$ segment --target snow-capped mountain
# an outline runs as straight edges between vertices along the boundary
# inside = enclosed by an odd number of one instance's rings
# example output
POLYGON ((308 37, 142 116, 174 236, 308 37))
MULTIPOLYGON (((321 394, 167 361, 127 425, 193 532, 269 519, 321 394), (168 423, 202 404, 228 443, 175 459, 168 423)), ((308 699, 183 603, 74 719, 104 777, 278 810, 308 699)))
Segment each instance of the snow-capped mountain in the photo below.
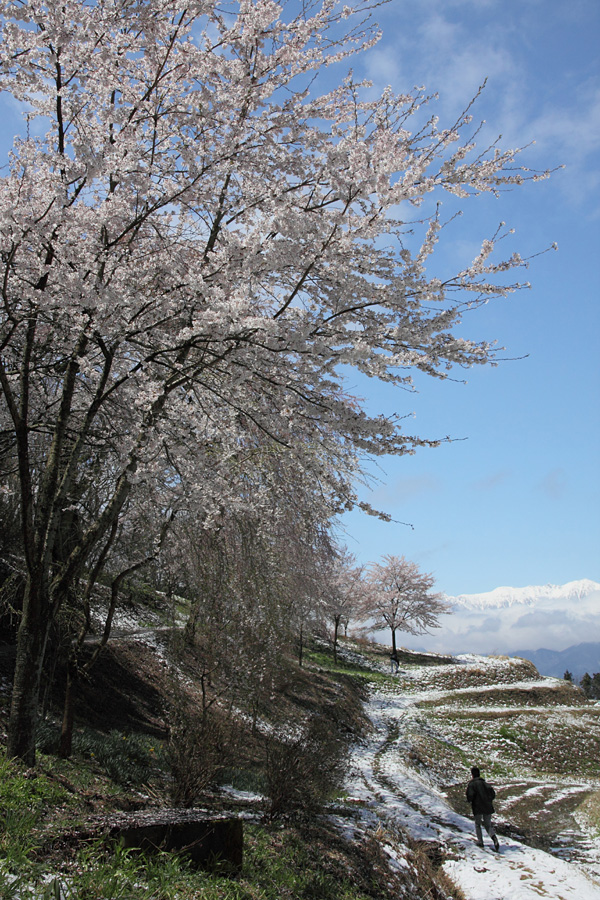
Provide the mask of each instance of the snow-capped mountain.
MULTIPOLYGON (((587 599, 590 594, 600 593, 600 583, 595 582, 588 579, 582 579, 562 585, 547 584, 542 586, 512 587, 499 587, 487 593, 473 594, 465 594, 445 597, 452 606, 468 609, 486 610, 497 609, 519 605, 532 607, 540 603, 544 605, 549 601, 554 605, 563 602, 570 605, 573 601, 587 599)), ((597 611, 600 616, 600 597, 597 611)))
POLYGON ((587 579, 582 579, 562 585, 549 584, 541 586, 515 587, 499 587, 490 592, 446 597, 451 613, 440 618, 440 626, 429 635, 403 636, 403 642, 407 647, 445 653, 473 652, 482 654, 509 653, 521 647, 559 651, 584 643, 600 643, 600 583, 587 579))

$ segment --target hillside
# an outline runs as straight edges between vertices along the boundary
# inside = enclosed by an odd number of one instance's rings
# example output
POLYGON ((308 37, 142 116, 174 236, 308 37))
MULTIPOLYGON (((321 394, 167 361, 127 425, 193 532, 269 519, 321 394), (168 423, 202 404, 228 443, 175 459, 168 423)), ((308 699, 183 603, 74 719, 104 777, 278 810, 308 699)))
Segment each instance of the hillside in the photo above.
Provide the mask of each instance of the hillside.
POLYGON ((430 896, 439 900, 462 900, 462 896, 405 835, 396 838, 405 862, 402 870, 393 869, 375 828, 350 839, 326 805, 343 794, 350 746, 365 733, 369 723, 363 709, 368 683, 381 680, 380 674, 353 664, 336 665, 329 646, 307 648, 303 668, 292 658, 282 673, 277 696, 262 706, 255 726, 241 715, 238 730, 226 718, 226 705, 206 729, 201 710, 201 661, 193 650, 182 651, 177 628, 146 627, 129 634, 122 621, 114 639, 78 695, 72 758, 63 761, 56 754, 60 692, 47 698, 48 714, 38 736, 38 764, 31 770, 2 759, 10 689, 11 646, 0 647, 0 900, 283 900, 392 900, 430 896), (232 816, 243 821, 243 866, 233 871, 216 859, 209 871, 195 869, 186 856, 167 853, 140 857, 114 843, 113 828, 125 818, 135 824, 165 815, 183 820, 188 814, 212 817, 232 816))
MULTIPOLYGON (((600 897, 600 822, 596 792, 600 786, 600 706, 586 701, 579 689, 555 679, 542 678, 527 661, 469 656, 455 659, 405 651, 398 676, 389 675, 387 651, 376 644, 344 642, 336 662, 328 646, 313 646, 301 668, 291 659, 276 703, 264 710, 257 728, 245 732, 235 768, 223 767, 195 796, 194 806, 244 817, 244 868, 236 875, 192 872, 183 860, 165 855, 141 865, 132 857, 115 855, 106 842, 107 824, 124 811, 147 814, 173 804, 173 769, 169 762, 169 734, 174 695, 172 633, 148 628, 115 641, 79 699, 76 748, 71 761, 54 757, 52 715, 40 737, 40 761, 35 773, 3 767, 1 794, 0 870, 6 879, 0 899, 22 900, 74 899, 181 900, 385 900, 435 898, 442 900, 532 900, 539 897, 586 900, 600 897), (322 738, 342 730, 348 739, 337 793, 320 813, 316 808, 281 809, 270 817, 278 784, 287 789, 299 774, 303 794, 308 795, 317 770, 327 770, 326 747, 333 759, 340 745, 322 738), (476 761, 496 788, 500 857, 476 847, 463 795, 469 767, 476 761), (324 724, 316 751, 294 735, 306 718, 324 724), (47 893, 31 887, 36 879, 45 879, 47 893)), ((193 655, 177 658, 178 685, 197 697, 193 655)), ((8 660, 1 656, 0 724, 6 711, 8 660)), ((185 726, 193 733, 193 716, 185 726)))
MULTIPOLYGON (((559 898, 600 898, 600 821, 598 813, 600 778, 600 705, 587 702, 578 688, 556 679, 540 678, 534 666, 524 660, 467 656, 449 662, 436 656, 405 653, 400 673, 371 691, 367 708, 374 727, 369 739, 356 749, 353 762, 358 771, 352 781, 353 799, 371 828, 375 819, 387 833, 400 827, 438 852, 444 870, 459 884, 468 900, 559 898), (476 763, 497 791, 496 811, 502 852, 496 857, 488 846, 482 851, 474 845, 473 826, 464 796, 469 767, 476 763)), ((380 657, 379 670, 385 673, 387 660, 380 657)))

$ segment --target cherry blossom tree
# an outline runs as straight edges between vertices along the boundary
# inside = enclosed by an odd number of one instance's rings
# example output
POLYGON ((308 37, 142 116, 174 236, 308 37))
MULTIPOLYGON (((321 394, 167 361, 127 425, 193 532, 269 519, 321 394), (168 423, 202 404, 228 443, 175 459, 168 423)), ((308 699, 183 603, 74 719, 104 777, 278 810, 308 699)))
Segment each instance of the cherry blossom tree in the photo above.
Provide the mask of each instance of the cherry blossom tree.
MULTIPOLYGON (((200 527, 211 527, 225 504, 255 503, 243 485, 243 465, 269 445, 310 483, 310 493, 331 516, 357 503, 353 483, 365 454, 408 453, 427 441, 403 432, 400 421, 370 415, 346 389, 343 374, 350 366, 367 376, 408 387, 413 369, 444 379, 452 367, 487 363, 494 350, 454 334, 463 312, 518 286, 507 282, 506 272, 525 263, 518 255, 492 261, 497 234, 483 241, 478 256, 441 280, 425 270, 444 227, 438 211, 418 218, 422 199, 441 193, 463 198, 517 184, 530 176, 515 167, 515 150, 475 150, 469 113, 445 128, 422 116, 425 97, 417 93, 374 96, 350 76, 319 94, 312 79, 317 72, 373 45, 378 33, 368 20, 368 2, 241 0, 138 0, 1 0, 0 86, 20 104, 26 126, 15 144, 0 184, 0 246, 2 298, 0 317, 1 446, 16 484, 22 535, 23 596, 7 753, 33 763, 40 676, 50 625, 65 599, 90 574, 111 566, 115 529, 139 496, 157 486, 156 514, 167 518, 183 498, 193 498, 200 527), (76 519, 67 554, 56 553, 60 534, 76 519)), ((266 474, 260 501, 270 492, 266 474)))
POLYGON ((333 643, 334 659, 337 660, 338 641, 340 627, 347 624, 357 615, 363 596, 363 577, 364 567, 357 565, 356 557, 344 546, 336 550, 327 569, 323 586, 325 611, 329 621, 333 623, 333 643))
POLYGON ((439 615, 450 611, 441 594, 431 592, 436 579, 430 574, 421 572, 416 564, 407 560, 403 556, 385 555, 382 563, 372 564, 368 572, 361 610, 361 618, 369 621, 369 630, 390 629, 392 640, 392 652, 395 658, 397 654, 396 639, 396 631, 402 631, 412 634, 426 633, 431 627, 438 627, 439 615))

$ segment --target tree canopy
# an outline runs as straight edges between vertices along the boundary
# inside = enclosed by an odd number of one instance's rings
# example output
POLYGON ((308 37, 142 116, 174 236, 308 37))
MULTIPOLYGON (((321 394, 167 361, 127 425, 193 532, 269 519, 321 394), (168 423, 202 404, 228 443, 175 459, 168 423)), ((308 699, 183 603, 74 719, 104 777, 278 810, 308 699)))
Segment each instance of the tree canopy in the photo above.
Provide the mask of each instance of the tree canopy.
POLYGON ((412 634, 421 634, 438 625, 439 616, 449 610, 441 594, 431 592, 435 581, 433 575, 421 572, 417 564, 407 560, 403 556, 385 555, 381 563, 372 563, 367 576, 367 584, 361 608, 361 618, 369 621, 369 630, 390 629, 392 638, 392 651, 395 657, 397 652, 396 641, 396 631, 402 631, 412 634))
POLYGON ((209 531, 227 514, 282 510, 291 485, 308 522, 323 524, 358 502, 354 486, 365 454, 410 453, 429 440, 403 432, 401 420, 368 414, 343 380, 348 369, 405 387, 416 370, 444 379, 453 367, 487 363, 495 355, 491 346, 455 335, 462 313, 519 285, 506 282, 506 272, 525 264, 518 254, 492 262, 496 234, 483 239, 479 253, 442 281, 425 268, 444 229, 439 212, 419 213, 423 199, 441 194, 464 198, 518 184, 529 175, 515 166, 516 150, 476 149, 470 112, 446 127, 422 114, 427 98, 420 93, 375 95, 350 74, 319 94, 312 79, 318 71, 370 47, 378 36, 368 17, 370 3, 227 1, 127 0, 1 0, 0 87, 18 101, 25 121, 0 182, 0 255, 2 266, 0 325, 0 459, 6 502, 21 524, 23 602, 8 753, 32 760, 39 680, 50 624, 84 578, 96 582, 104 570, 116 574, 159 554, 166 527, 182 514, 209 531), (134 536, 130 559, 120 559, 121 537, 134 536))

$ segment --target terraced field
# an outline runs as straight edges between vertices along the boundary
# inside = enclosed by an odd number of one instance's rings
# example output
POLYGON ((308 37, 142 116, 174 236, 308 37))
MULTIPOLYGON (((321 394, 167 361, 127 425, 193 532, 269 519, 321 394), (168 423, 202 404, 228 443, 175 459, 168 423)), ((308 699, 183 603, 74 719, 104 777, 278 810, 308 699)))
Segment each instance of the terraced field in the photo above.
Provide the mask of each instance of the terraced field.
POLYGON ((490 660, 488 670, 495 683, 482 684, 478 665, 466 666, 460 675, 454 670, 449 679, 462 684, 451 691, 445 686, 447 670, 432 670, 425 677, 436 696, 418 701, 414 708, 412 732, 423 765, 433 771, 455 809, 466 815, 469 811, 464 796, 465 769, 477 762, 498 789, 497 808, 500 832, 522 836, 531 845, 548 849, 564 858, 583 858, 600 874, 600 867, 593 863, 593 845, 575 817, 581 804, 600 787, 600 705, 588 702, 579 689, 564 681, 540 678, 528 663, 508 660, 490 660))
MULTIPOLYGON (((402 660, 400 673, 374 685, 368 707, 375 728, 371 745, 358 751, 355 758, 361 774, 354 784, 357 796, 376 806, 380 821, 401 826, 417 839, 438 844, 446 854, 445 868, 459 883, 467 897, 496 900, 536 897, 600 899, 600 828, 594 822, 600 796, 600 705, 587 701, 579 689, 561 680, 541 677, 530 662, 517 659, 465 656, 450 662, 423 656, 417 661, 407 652, 402 660), (474 846, 472 821, 464 793, 470 767, 476 763, 497 791, 496 820, 502 846, 500 857, 474 846)), ((369 654, 373 666, 384 672, 386 659, 369 654)))

